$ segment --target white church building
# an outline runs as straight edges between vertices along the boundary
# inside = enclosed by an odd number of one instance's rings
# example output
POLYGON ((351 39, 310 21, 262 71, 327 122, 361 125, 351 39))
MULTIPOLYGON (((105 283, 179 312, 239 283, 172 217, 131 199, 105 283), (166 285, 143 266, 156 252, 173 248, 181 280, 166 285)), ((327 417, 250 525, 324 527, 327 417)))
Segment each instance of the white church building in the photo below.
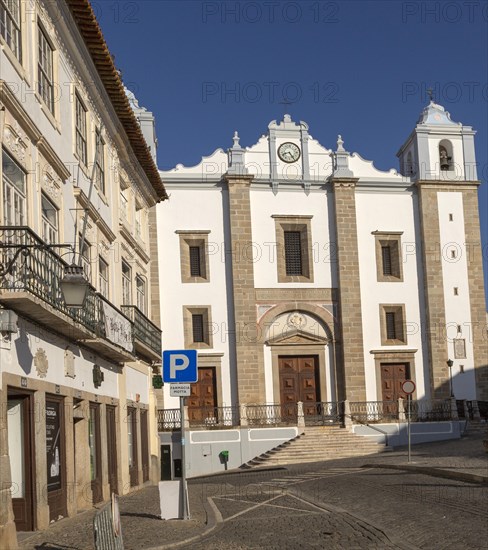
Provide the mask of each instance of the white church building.
MULTIPOLYGON (((414 399, 488 400, 488 354, 486 342, 486 317, 478 204, 478 185, 474 142, 475 130, 453 121, 444 108, 431 100, 398 153, 399 170, 381 171, 357 153, 349 153, 340 135, 332 150, 312 137, 307 122, 294 122, 289 115, 268 125, 268 132, 247 148, 240 144, 237 132, 230 150, 217 149, 194 167, 177 166, 160 174, 171 199, 157 205, 163 349, 198 349, 199 380, 187 401, 190 421, 197 419, 207 407, 277 404, 291 413, 301 401, 305 416, 316 411, 317 402, 394 402, 403 397, 402 382, 407 379, 415 381, 414 399)), ((164 408, 171 409, 179 405, 164 386, 164 408)))

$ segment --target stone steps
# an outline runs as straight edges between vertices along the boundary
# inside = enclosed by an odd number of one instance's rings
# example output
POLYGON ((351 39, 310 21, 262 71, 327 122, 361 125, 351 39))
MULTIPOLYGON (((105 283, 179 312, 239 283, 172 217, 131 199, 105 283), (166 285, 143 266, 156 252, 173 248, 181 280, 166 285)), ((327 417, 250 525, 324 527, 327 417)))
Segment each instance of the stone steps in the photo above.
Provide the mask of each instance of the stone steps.
POLYGON ((473 420, 469 420, 467 426, 466 433, 483 433, 488 432, 488 422, 484 422, 473 420))
POLYGON ((241 468, 251 468, 259 466, 279 466, 287 464, 310 462, 376 454, 389 449, 385 445, 374 442, 337 426, 320 426, 316 427, 307 427, 305 433, 270 450, 244 464, 241 468))

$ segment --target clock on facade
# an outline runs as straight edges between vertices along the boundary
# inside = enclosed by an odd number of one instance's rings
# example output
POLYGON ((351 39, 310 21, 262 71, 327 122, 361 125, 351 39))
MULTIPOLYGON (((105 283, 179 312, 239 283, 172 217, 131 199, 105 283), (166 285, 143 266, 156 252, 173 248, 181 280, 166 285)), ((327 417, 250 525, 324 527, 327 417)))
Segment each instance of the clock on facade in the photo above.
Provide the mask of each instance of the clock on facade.
POLYGON ((278 156, 283 162, 290 163, 296 162, 300 157, 300 148, 295 144, 290 142, 282 143, 278 149, 278 156))

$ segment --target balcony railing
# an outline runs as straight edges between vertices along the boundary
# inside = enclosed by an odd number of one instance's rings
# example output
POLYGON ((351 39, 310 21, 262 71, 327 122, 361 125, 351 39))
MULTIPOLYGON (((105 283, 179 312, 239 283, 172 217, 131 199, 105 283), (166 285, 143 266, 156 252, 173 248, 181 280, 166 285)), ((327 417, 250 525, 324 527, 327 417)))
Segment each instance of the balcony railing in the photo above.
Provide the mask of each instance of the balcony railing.
MULTIPOLYGON (((60 284, 67 262, 41 239, 29 227, 20 227, 0 226, 0 261, 3 267, 13 259, 18 249, 12 246, 26 246, 25 250, 18 255, 8 273, 0 277, 0 289, 6 293, 19 293, 26 292, 35 296, 78 323, 98 338, 107 339, 120 347, 131 348, 127 341, 131 342, 133 333, 132 322, 121 312, 96 292, 93 287, 89 287, 85 303, 83 308, 71 308, 66 305, 61 289, 60 284), (107 315, 109 311, 113 319, 117 320, 119 325, 126 323, 129 333, 124 335, 125 341, 124 345, 112 335, 107 333, 106 327, 107 315)), ((127 350, 132 353, 132 348, 127 350)))
POLYGON ((353 421, 357 420, 360 422, 367 422, 371 423, 376 422, 390 422, 398 419, 398 401, 371 401, 367 402, 350 402, 350 414, 353 421))
POLYGON ((337 424, 343 421, 343 402, 317 402, 315 403, 303 403, 304 417, 305 426, 337 424))
MULTIPOLYGON (((197 429, 201 428, 212 429, 227 429, 241 425, 240 424, 239 406, 228 406, 226 407, 201 407, 189 408, 188 412, 189 416, 188 423, 190 429, 197 429)), ((181 416, 180 409, 165 409, 163 410, 158 410, 158 431, 169 431, 181 429, 181 416)))
POLYGON ((153 351, 160 357, 162 352, 162 342, 161 337, 162 331, 144 315, 140 309, 133 305, 124 305, 120 308, 134 324, 134 336, 135 340, 138 340, 153 351))
POLYGON ((180 409, 159 409, 157 418, 158 424, 158 432, 177 430, 181 429, 181 414, 180 409))
MULTIPOLYGON (((349 418, 353 424, 376 424, 406 422, 408 417, 407 401, 397 401, 341 402, 294 403, 280 404, 250 404, 241 408, 236 405, 229 407, 188 407, 188 424, 191 429, 226 429, 239 426, 252 427, 293 426, 301 425, 310 426, 345 425, 349 418), (346 403, 350 412, 346 413, 346 403), (303 410, 303 418, 300 414, 299 410, 303 410)), ((423 400, 411 400, 410 418, 411 422, 427 422, 448 421, 456 419, 450 400, 423 400)), ((180 409, 158 410, 158 431, 179 430, 181 425, 180 409)))
POLYGON ((218 428, 222 429, 234 427, 240 425, 240 421, 239 406, 227 406, 225 407, 207 407, 189 408, 189 422, 190 428, 218 428))
POLYGON ((246 411, 247 421, 249 426, 291 425, 297 423, 298 415, 298 406, 296 402, 284 405, 278 404, 254 405, 246 405, 246 411))
MULTIPOLYGON (((408 410, 407 400, 403 400, 403 407, 399 406, 399 401, 386 401, 350 402, 350 415, 353 421, 372 423, 381 423, 403 421, 407 418, 408 410)), ((438 421, 451 420, 453 416, 452 406, 450 400, 433 400, 423 399, 421 400, 412 400, 410 407, 410 420, 413 422, 438 421)))

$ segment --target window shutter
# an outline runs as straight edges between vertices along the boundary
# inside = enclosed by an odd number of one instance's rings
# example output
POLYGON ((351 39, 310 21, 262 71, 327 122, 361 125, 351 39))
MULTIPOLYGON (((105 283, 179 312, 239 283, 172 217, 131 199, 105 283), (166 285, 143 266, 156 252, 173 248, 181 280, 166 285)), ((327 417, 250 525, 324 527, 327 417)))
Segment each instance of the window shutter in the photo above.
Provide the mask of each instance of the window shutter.
POLYGON ((396 339, 397 337, 396 325, 395 318, 395 313, 393 312, 387 312, 385 313, 386 321, 386 335, 387 339, 396 339))
POLYGON ((388 245, 383 245, 381 248, 382 253, 382 257, 383 275, 393 275, 392 264, 392 260, 391 247, 388 245))
POLYGON ((285 231, 284 234, 285 256, 286 275, 290 276, 297 275, 303 275, 301 243, 301 235, 300 231, 285 231))
POLYGON ((193 343, 201 343, 205 342, 204 333, 204 318, 203 314, 192 314, 192 327, 193 343))
POLYGON ((200 246, 189 246, 190 264, 190 275, 200 277, 201 275, 201 267, 200 246))

